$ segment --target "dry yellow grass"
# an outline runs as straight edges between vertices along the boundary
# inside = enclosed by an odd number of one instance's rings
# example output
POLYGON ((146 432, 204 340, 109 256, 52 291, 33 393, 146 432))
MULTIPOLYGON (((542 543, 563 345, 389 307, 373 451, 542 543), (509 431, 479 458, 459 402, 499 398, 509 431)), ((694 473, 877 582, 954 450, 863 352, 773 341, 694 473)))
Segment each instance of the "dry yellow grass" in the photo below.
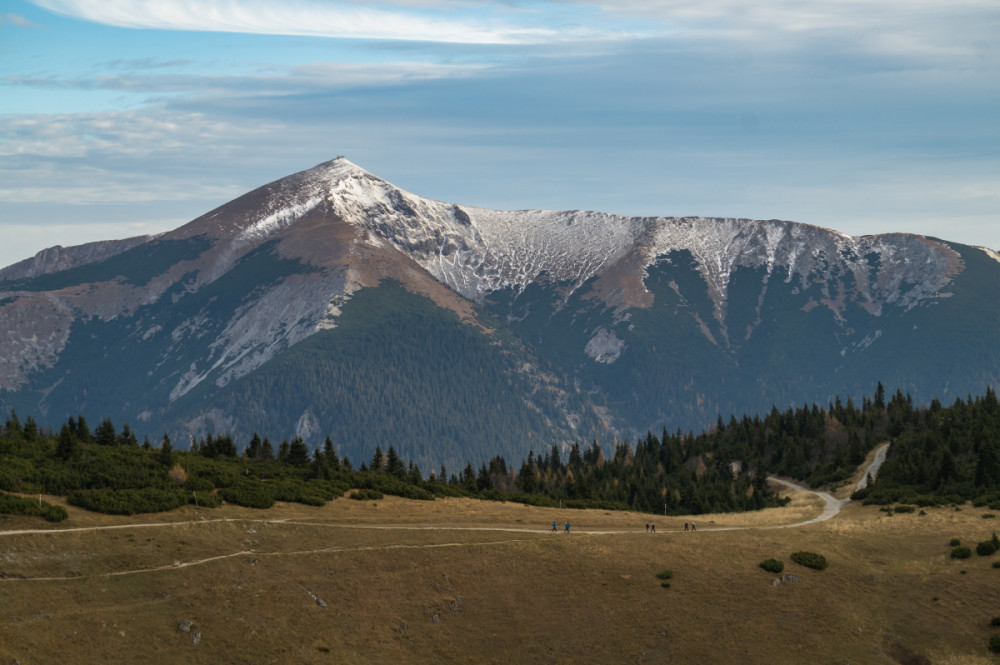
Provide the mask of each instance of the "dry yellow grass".
POLYGON ((986 650, 992 616, 1000 615, 1000 570, 991 568, 994 557, 951 561, 948 541, 955 536, 973 547, 997 527, 979 509, 927 508, 927 514, 888 514, 854 504, 833 520, 792 529, 770 528, 815 517, 822 504, 815 496, 798 494, 788 508, 752 514, 697 516, 698 533, 683 533, 684 518, 591 511, 565 511, 455 499, 421 502, 390 498, 374 503, 338 500, 321 509, 282 503, 265 512, 231 506, 209 511, 187 508, 167 514, 132 518, 94 515, 69 507, 70 519, 55 527, 27 517, 0 520, 0 531, 105 526, 122 528, 0 535, 0 663, 98 662, 191 663, 881 663, 974 665, 998 662, 986 650), (757 563, 769 556, 782 559, 799 581, 775 586, 757 563), (805 570, 787 557, 797 549, 824 553, 830 564, 825 571, 805 570), (177 629, 182 618, 192 621, 201 641, 177 629), (666 567, 675 573, 667 589, 655 574, 666 567), (658 534, 646 534, 644 523, 655 522, 658 534), (572 521, 572 534, 561 533, 564 520, 572 521), (560 534, 549 532, 553 520, 560 524, 560 534))

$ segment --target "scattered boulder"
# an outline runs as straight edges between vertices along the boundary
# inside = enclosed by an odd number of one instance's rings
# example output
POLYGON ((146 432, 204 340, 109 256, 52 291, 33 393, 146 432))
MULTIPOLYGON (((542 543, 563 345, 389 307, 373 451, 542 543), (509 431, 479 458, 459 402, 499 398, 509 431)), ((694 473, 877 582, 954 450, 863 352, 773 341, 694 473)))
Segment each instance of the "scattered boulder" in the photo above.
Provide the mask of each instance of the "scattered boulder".
POLYGON ((202 635, 200 631, 195 631, 191 633, 192 643, 195 644, 199 644, 201 640, 202 635))
POLYGON ((182 632, 190 632, 193 626, 193 622, 187 619, 182 619, 179 623, 178 630, 182 632))
POLYGON ((794 574, 784 574, 779 578, 775 578, 771 581, 773 586, 777 586, 783 583, 794 583, 798 582, 798 577, 794 574))

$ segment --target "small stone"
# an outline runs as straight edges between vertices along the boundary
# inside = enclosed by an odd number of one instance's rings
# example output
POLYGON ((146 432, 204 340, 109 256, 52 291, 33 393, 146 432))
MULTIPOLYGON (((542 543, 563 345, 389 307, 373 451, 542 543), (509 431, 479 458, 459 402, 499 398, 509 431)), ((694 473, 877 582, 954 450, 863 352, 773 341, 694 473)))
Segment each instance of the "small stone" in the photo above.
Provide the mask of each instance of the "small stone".
POLYGON ((189 632, 193 626, 193 622, 187 619, 183 619, 179 622, 178 629, 183 632, 189 632))
POLYGON ((199 644, 201 639, 202 634, 198 631, 195 631, 191 633, 192 643, 195 644, 199 644))
POLYGON ((436 613, 431 615, 430 620, 432 623, 436 624, 440 622, 440 616, 436 613))

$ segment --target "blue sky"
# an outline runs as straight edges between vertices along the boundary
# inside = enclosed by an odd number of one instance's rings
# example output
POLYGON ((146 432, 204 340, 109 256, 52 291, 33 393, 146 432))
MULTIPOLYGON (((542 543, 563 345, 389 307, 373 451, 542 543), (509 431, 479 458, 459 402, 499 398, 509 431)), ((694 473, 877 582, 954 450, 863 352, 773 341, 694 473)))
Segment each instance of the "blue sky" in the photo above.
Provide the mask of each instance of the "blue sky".
POLYGON ((379 3, 315 0, 3 0, 0 11, 0 266, 25 258, 42 248, 169 230, 259 185, 340 155, 405 189, 437 199, 492 208, 578 208, 632 215, 693 215, 791 219, 851 233, 914 232, 1000 250, 1000 5, 994 0, 907 0, 806 2, 790 0, 626 0, 528 1, 400 0, 379 3))

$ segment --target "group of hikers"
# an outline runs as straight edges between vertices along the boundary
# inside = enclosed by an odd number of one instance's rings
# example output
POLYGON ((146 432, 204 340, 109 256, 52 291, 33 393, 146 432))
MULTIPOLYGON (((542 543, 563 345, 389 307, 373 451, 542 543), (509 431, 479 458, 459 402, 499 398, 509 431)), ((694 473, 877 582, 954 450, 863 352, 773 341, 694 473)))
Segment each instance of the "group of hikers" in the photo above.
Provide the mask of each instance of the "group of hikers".
MULTIPOLYGON (((694 522, 684 522, 684 531, 696 531, 696 526, 694 522)), ((656 529, 655 524, 649 523, 645 523, 646 533, 656 533, 656 529)), ((558 523, 553 520, 552 527, 552 532, 558 532, 558 523)), ((570 531, 570 523, 567 521, 564 526, 564 532, 568 534, 570 531)))

